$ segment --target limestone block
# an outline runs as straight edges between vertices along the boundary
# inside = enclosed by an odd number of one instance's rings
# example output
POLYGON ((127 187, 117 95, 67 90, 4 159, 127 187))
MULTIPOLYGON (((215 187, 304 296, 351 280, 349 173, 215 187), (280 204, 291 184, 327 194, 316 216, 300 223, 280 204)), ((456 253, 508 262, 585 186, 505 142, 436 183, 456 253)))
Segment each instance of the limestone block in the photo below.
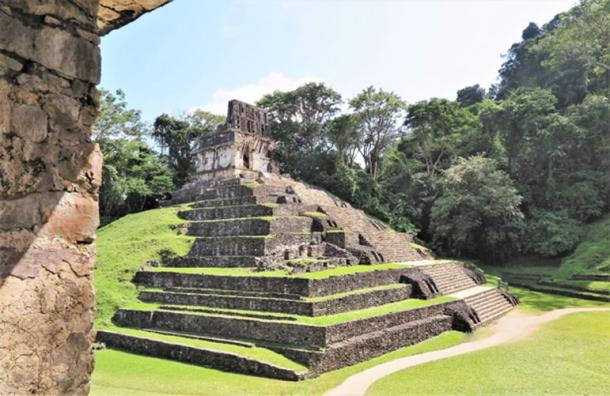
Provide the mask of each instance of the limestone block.
POLYGON ((94 295, 90 277, 86 276, 81 277, 73 273, 68 263, 64 261, 59 264, 56 273, 41 269, 38 277, 22 279, 15 277, 7 277, 0 288, 0 310, 2 317, 0 324, 0 351, 0 394, 67 394, 84 395, 88 393, 89 372, 93 369, 93 357, 90 345, 95 336, 92 324, 95 312, 93 305, 94 295))
POLYGON ((52 94, 45 96, 44 101, 43 108, 48 114, 55 126, 60 129, 74 129, 79 127, 80 104, 77 100, 65 95, 52 94))
POLYGON ((0 199, 5 199, 14 197, 36 191, 40 188, 45 187, 45 181, 48 182, 47 173, 47 165, 39 158, 32 159, 32 156, 37 157, 32 153, 27 154, 24 139, 17 136, 11 136, 4 134, 0 140, 0 199))
POLYGON ((30 28, 17 19, 0 12, 0 49, 12 52, 24 58, 32 60, 50 69, 55 70, 67 76, 89 81, 97 84, 99 80, 100 64, 100 56, 98 46, 84 39, 73 35, 64 30, 58 28, 46 27, 39 29, 30 28))
POLYGON ((97 11, 99 0, 75 0, 71 1, 59 0, 10 0, 11 7, 17 8, 28 14, 39 15, 53 15, 63 20, 73 20, 87 27, 92 28, 97 11))
POLYGON ((99 225, 98 202, 90 197, 77 193, 64 193, 57 204, 54 208, 46 223, 38 233, 38 237, 45 236, 51 239, 56 238, 60 238, 71 243, 84 242, 92 242, 95 238, 95 230, 99 225))
POLYGON ((11 112, 10 101, 9 97, 11 90, 11 85, 6 81, 0 79, 0 134, 8 132, 10 128, 10 116, 11 112))
POLYGON ((37 143, 44 141, 47 136, 47 126, 48 118, 46 113, 37 105, 18 105, 13 108, 12 115, 12 131, 24 138, 37 143))
POLYGON ((4 55, 0 53, 0 76, 4 74, 7 74, 11 72, 17 72, 21 70, 23 66, 22 64, 15 59, 4 55))

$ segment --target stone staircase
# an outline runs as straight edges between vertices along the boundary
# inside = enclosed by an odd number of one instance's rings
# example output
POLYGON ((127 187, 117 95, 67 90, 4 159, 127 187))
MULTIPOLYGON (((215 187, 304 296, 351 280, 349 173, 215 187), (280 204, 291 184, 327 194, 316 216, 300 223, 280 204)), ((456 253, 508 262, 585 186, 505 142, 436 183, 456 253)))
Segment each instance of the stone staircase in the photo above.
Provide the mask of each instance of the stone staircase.
POLYGON ((476 280, 471 277, 464 269, 464 265, 459 262, 449 262, 449 263, 430 265, 421 267, 421 271, 430 277, 439 293, 445 295, 473 287, 477 285, 476 280))
POLYGON ((189 254, 181 257, 164 257, 161 262, 138 271, 133 280, 139 287, 139 305, 119 309, 113 319, 116 328, 99 331, 98 339, 111 347, 236 372, 288 380, 298 380, 356 363, 426 339, 452 329, 469 331, 507 311, 499 295, 487 290, 464 298, 453 298, 448 294, 476 287, 482 280, 457 261, 435 260, 428 252, 410 244, 412 236, 397 233, 329 194, 289 179, 276 177, 271 179, 233 179, 189 187, 191 201, 177 215, 187 221, 179 231, 194 238, 189 254), (252 357, 253 349, 269 359, 252 357), (240 355, 229 348, 243 348, 240 355))
POLYGON ((496 288, 490 288, 487 290, 465 298, 464 300, 475 312, 478 319, 477 326, 483 325, 493 321, 508 312, 516 305, 516 301, 509 296, 504 292, 496 288))

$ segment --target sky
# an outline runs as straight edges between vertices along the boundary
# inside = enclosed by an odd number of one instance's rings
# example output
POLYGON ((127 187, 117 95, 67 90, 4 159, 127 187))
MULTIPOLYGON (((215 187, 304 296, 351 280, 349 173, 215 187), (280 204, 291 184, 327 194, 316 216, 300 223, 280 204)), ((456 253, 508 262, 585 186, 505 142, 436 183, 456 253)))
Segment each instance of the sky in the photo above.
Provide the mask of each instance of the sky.
POLYGON ((531 20, 540 25, 575 4, 574 0, 331 0, 174 0, 173 2, 102 38, 102 87, 109 90, 123 89, 130 107, 141 110, 144 120, 151 121, 162 113, 176 114, 201 109, 224 115, 228 99, 238 99, 253 103, 265 94, 278 90, 290 90, 310 81, 322 81, 348 99, 370 85, 394 92, 410 103, 434 97, 454 99, 458 89, 478 83, 486 88, 495 82, 505 54, 512 43, 519 41, 523 30, 531 20))

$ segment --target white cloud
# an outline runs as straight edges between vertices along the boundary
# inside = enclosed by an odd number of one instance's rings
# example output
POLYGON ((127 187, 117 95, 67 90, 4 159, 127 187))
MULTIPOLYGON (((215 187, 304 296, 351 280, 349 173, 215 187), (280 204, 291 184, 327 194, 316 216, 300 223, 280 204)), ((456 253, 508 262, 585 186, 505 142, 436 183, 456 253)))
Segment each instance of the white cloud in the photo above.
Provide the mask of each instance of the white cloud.
POLYGON ((224 115, 227 110, 227 104, 229 100, 236 99, 253 104, 266 94, 274 92, 275 90, 286 91, 292 90, 308 82, 323 82, 320 78, 309 76, 298 78, 291 78, 279 72, 272 72, 257 82, 230 89, 218 89, 212 94, 212 98, 210 102, 201 106, 198 106, 191 110, 201 109, 215 114, 224 115))

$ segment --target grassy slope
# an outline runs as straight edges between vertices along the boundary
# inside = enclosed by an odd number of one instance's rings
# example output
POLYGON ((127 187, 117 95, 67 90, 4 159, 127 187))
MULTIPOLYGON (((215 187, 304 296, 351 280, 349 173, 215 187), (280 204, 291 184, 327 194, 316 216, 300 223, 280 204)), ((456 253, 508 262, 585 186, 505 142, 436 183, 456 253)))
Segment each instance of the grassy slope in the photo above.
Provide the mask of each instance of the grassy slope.
POLYGON ((97 261, 94 279, 94 283, 97 294, 97 308, 96 327, 101 328, 111 325, 110 320, 118 307, 137 302, 137 288, 131 281, 135 272, 149 260, 160 260, 159 251, 168 250, 180 255, 187 254, 194 238, 180 235, 171 227, 184 223, 175 215, 180 207, 171 207, 138 213, 126 216, 101 228, 97 234, 97 261))
POLYGON ((368 394, 373 395, 392 395, 403 394, 408 383, 409 394, 442 395, 464 394, 471 395, 497 395, 501 394, 522 395, 544 394, 565 395, 607 395, 610 391, 610 339, 607 332, 610 327, 610 313, 581 313, 568 316, 546 325, 530 339, 427 364, 399 372, 380 380, 370 388, 368 394))
POLYGON ((606 274, 610 273, 610 215, 590 225, 586 235, 573 254, 563 260, 558 272, 558 277, 565 279, 574 274, 606 274))
POLYGON ((449 347, 464 341, 468 336, 458 332, 450 331, 419 344, 398 350, 363 363, 324 374, 316 378, 300 382, 289 382, 228 373, 160 359, 144 357, 111 350, 104 350, 96 352, 96 369, 93 374, 92 395, 209 395, 219 396, 228 395, 319 395, 342 382, 346 378, 355 373, 384 362, 406 356, 449 347))
POLYGON ((610 293, 610 282, 596 281, 574 281, 569 278, 575 274, 610 274, 610 215, 606 217, 588 226, 586 236, 571 255, 562 260, 560 266, 546 265, 540 265, 533 260, 531 264, 519 258, 516 263, 507 265, 503 267, 484 267, 486 272, 497 276, 503 271, 514 273, 544 275, 555 280, 558 284, 571 285, 583 287, 595 292, 610 293))

